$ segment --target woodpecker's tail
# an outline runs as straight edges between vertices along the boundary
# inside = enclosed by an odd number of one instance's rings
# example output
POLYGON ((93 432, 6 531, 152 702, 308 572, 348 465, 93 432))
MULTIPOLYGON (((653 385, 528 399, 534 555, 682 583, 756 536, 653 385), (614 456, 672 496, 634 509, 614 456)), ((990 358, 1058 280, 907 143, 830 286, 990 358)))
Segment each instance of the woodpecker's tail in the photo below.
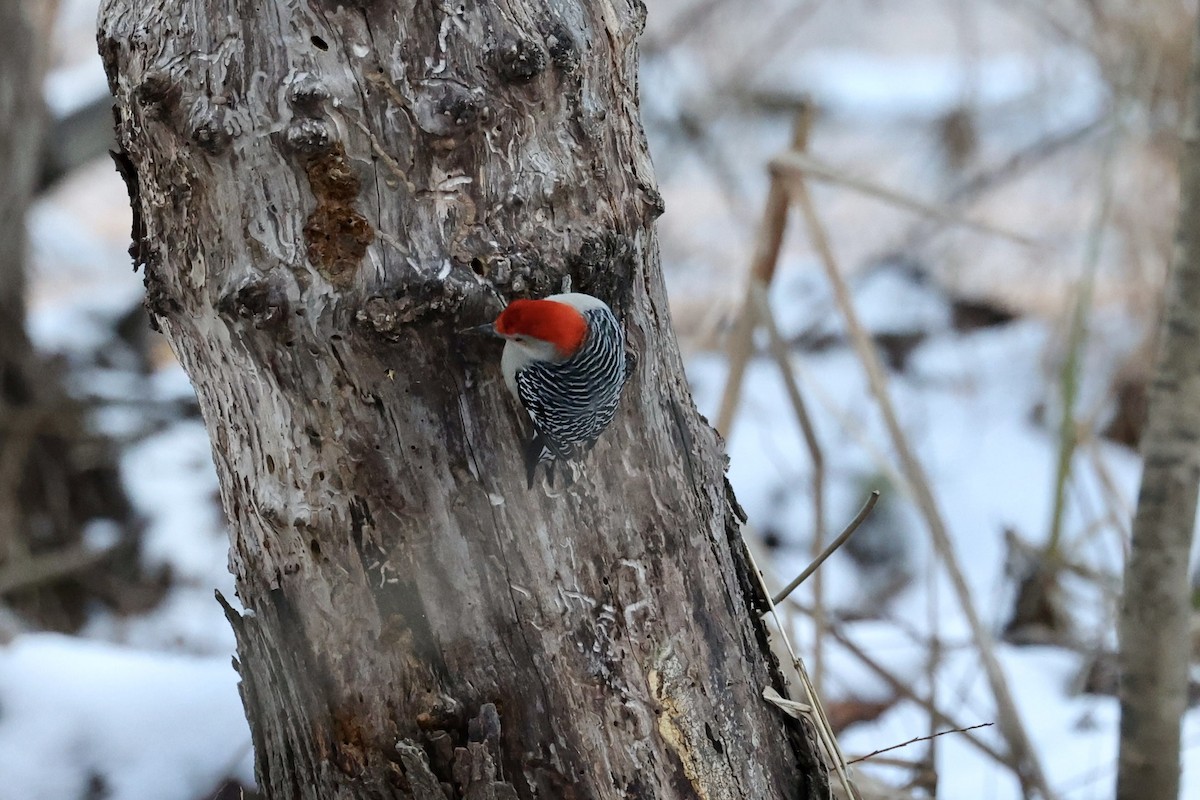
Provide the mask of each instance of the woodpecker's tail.
POLYGON ((532 490, 538 466, 543 463, 547 465, 546 469, 549 486, 554 487, 555 469, 560 463, 564 466, 564 472, 568 484, 572 482, 574 476, 570 469, 566 468, 568 462, 574 455, 571 450, 562 447, 536 432, 526 445, 525 454, 527 477, 527 487, 532 490))
POLYGON ((552 483, 554 454, 540 433, 535 433, 525 446, 525 458, 527 477, 527 488, 532 490, 538 466, 544 462, 549 462, 548 472, 552 483))

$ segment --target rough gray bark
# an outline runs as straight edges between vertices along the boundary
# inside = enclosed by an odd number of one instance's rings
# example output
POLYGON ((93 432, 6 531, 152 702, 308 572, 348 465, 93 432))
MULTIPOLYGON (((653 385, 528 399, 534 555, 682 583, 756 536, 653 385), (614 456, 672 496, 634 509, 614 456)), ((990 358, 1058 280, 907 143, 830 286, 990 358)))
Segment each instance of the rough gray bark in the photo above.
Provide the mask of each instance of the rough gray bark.
POLYGON ((86 604, 98 598, 120 603, 125 582, 138 574, 136 544, 132 535, 120 550, 120 578, 96 575, 85 569, 98 561, 80 545, 82 528, 98 517, 130 524, 131 511, 119 482, 113 454, 105 441, 86 430, 82 409, 67 398, 55 372, 36 355, 25 332, 26 246, 25 217, 39 171, 45 115, 41 94, 42 67, 38 33, 28 16, 47 9, 15 0, 0 0, 0 371, 0 599, 31 625, 69 631, 83 622, 86 604))
POLYGON ((193 380, 212 439, 232 536, 231 563, 246 614, 231 612, 260 785, 272 798, 817 798, 829 795, 808 731, 762 701, 761 691, 779 681, 759 618, 718 439, 692 406, 667 312, 652 221, 661 211, 637 111, 635 42, 645 11, 637 0, 576 0, 431 3, 107 0, 98 39, 117 104, 121 159, 136 211, 134 257, 145 269, 148 305, 193 380), (502 387, 496 345, 455 336, 459 329, 491 319, 503 298, 556 292, 569 275, 574 290, 598 294, 621 314, 641 359, 617 420, 587 460, 585 473, 568 489, 526 491, 520 444, 522 416, 502 387))
POLYGON ((1200 323, 1200 30, 1196 31, 1189 85, 1189 110, 1185 122, 1180 168, 1180 211, 1155 375, 1149 391, 1147 427, 1142 442, 1144 463, 1119 622, 1121 683, 1120 688, 1121 724, 1117 787, 1117 800, 1178 797, 1180 782, 1180 725, 1186 706, 1191 606, 1187 569, 1200 485, 1200 323))

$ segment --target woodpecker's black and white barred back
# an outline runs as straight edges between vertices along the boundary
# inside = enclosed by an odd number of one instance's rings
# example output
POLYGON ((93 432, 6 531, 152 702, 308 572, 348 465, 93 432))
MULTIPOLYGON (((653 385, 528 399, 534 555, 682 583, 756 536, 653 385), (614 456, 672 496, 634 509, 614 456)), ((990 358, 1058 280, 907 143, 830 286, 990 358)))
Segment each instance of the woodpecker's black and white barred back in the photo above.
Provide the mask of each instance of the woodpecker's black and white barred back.
POLYGON ((599 299, 586 294, 572 293, 550 296, 541 301, 514 301, 495 323, 496 332, 508 339, 501 363, 507 384, 533 422, 534 434, 526 449, 527 482, 532 487, 538 465, 545 463, 551 485, 556 463, 573 461, 590 448, 615 417, 623 389, 636 366, 636 359, 627 351, 624 332, 610 308, 599 299))
POLYGON ((517 395, 532 420, 535 431, 527 456, 528 479, 531 486, 537 465, 548 462, 548 472, 552 484, 554 463, 579 457, 581 448, 590 448, 615 417, 622 391, 632 372, 633 360, 627 357, 623 332, 612 313, 605 309, 584 312, 589 331, 575 357, 562 362, 537 361, 516 372, 517 395))

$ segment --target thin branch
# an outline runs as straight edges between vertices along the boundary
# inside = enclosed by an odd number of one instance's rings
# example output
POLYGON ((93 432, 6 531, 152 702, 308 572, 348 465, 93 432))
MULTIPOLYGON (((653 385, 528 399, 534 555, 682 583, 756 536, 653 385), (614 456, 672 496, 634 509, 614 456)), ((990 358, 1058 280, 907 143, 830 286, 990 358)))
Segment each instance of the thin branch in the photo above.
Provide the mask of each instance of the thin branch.
MULTIPOLYGON (((930 633, 927 650, 926 672, 931 702, 940 702, 938 672, 943 657, 942 624, 941 582, 937 578, 938 565, 936 559, 931 559, 926 562, 926 611, 930 633)), ((921 756, 931 772, 934 783, 929 787, 931 796, 937 797, 936 782, 938 778, 936 771, 937 755, 937 744, 931 737, 929 745, 921 756)), ((930 737, 936 732, 938 721, 931 713, 928 718, 929 732, 930 737)))
MULTIPOLYGON (((956 185, 939 200, 942 206, 962 206, 1000 186, 1012 183, 1045 162, 1070 148, 1087 141, 1090 136, 1104 127, 1109 115, 1106 111, 1092 120, 1077 127, 1050 135, 1012 153, 1000 162, 983 168, 956 185)), ((901 252, 911 252, 921 249, 930 238, 942 231, 945 224, 939 220, 924 218, 916 223, 904 236, 897 249, 901 252)))
MULTIPOLYGON (((934 704, 931 699, 920 697, 907 681, 903 681, 868 654, 842 630, 841 626, 835 624, 830 626, 830 635, 872 672, 887 684, 898 695, 922 707, 941 724, 956 728, 964 727, 934 704)), ((1001 766, 1016 771, 1018 767, 1011 756, 1001 753, 978 737, 965 733, 966 740, 1001 766)), ((807 614, 808 609, 793 599, 788 601, 790 605, 807 614)))
POLYGON ((879 490, 873 490, 864 505, 855 517, 837 538, 792 581, 771 599, 773 603, 780 604, 800 585, 822 565, 836 550, 842 546, 867 518, 873 510, 880 496, 879 490))
POLYGON ((1012 153, 1002 161, 984 169, 969 177, 949 192, 943 202, 958 204, 985 192, 996 185, 1019 177, 1034 167, 1085 140, 1103 127, 1109 118, 1109 114, 1105 112, 1087 122, 1073 128, 1050 135, 1012 153))
POLYGON ((878 755, 924 741, 930 741, 944 735, 955 733, 962 733, 995 725, 991 721, 962 728, 957 728, 941 731, 927 736, 915 737, 905 742, 881 749, 860 757, 850 759, 847 763, 852 764, 861 762, 878 755))
POLYGON ((995 699, 1001 730, 1019 765, 1017 772, 1024 786, 1032 785, 1047 800, 1056 797, 1047 780, 1036 751, 1029 738, 996 655, 991 635, 977 610, 947 527, 941 514, 924 470, 898 420, 892 401, 885 372, 871 338, 859 319, 844 278, 833 254, 828 235, 815 211, 802 171, 789 185, 792 199, 801 210, 810 240, 831 283, 853 344, 865 371, 871 393, 875 398, 917 505, 925 519, 936 550, 945 566, 961 608, 973 635, 987 678, 995 699))
POLYGON ((1029 237, 991 224, 973 220, 956 210, 924 201, 864 179, 851 176, 840 170, 810 157, 796 152, 790 152, 774 158, 769 165, 773 173, 788 178, 790 183, 808 177, 833 182, 867 195, 873 196, 892 205, 942 221, 970 228, 999 237, 1024 246, 1037 246, 1037 242, 1029 237))

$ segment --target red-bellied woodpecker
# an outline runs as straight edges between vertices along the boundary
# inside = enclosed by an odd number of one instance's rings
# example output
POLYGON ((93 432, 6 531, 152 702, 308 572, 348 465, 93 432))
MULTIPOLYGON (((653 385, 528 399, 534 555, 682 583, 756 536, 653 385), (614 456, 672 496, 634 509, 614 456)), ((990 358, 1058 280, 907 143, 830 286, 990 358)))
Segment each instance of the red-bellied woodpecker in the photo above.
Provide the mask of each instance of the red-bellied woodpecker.
POLYGON ((552 484, 554 461, 576 458, 582 448, 590 448, 614 418, 623 388, 635 367, 635 358, 625 350, 625 334, 609 306, 594 296, 580 293, 556 294, 540 300, 513 300, 491 325, 480 328, 506 339, 500 366, 508 388, 524 408, 533 422, 534 434, 526 452, 527 480, 531 488, 538 464, 548 462, 548 474, 552 484))

